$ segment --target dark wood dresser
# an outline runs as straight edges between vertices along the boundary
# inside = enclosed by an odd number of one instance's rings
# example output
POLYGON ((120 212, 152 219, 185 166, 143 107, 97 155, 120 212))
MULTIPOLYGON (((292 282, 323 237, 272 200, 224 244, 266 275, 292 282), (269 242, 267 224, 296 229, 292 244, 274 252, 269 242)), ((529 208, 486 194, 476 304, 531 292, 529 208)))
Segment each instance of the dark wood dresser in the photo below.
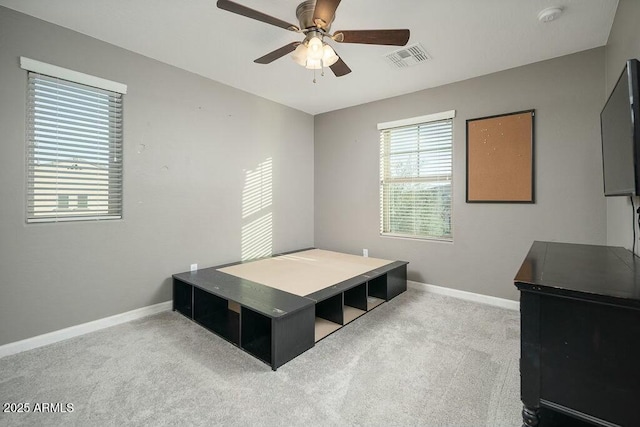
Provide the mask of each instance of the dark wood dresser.
POLYGON ((523 426, 540 426, 539 409, 546 408, 598 426, 640 426, 640 260, 625 248, 548 242, 534 242, 515 278, 515 285, 520 291, 521 329, 521 399, 523 403, 523 426))

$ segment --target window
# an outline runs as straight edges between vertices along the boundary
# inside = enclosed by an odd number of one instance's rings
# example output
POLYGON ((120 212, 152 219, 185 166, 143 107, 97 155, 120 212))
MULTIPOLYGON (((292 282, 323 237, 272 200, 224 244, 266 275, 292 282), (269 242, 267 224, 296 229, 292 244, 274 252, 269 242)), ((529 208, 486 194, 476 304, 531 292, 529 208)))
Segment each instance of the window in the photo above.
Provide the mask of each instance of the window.
POLYGON ((78 200, 77 205, 78 209, 87 209, 89 208, 88 203, 88 195, 84 194, 80 194, 82 195, 78 195, 78 200))
POLYGON ((126 86, 25 58, 21 58, 21 66, 28 70, 27 127, 27 222, 51 222, 77 220, 118 219, 122 217, 122 176, 123 172, 122 137, 122 94, 126 92, 126 86))
POLYGON ((69 197, 68 195, 58 194, 58 209, 68 209, 69 207, 69 197))
POLYGON ((451 214, 452 198, 452 156, 453 122, 455 111, 392 122, 378 124, 380 135, 380 188, 381 210, 380 215, 382 235, 415 238, 452 240, 451 214))

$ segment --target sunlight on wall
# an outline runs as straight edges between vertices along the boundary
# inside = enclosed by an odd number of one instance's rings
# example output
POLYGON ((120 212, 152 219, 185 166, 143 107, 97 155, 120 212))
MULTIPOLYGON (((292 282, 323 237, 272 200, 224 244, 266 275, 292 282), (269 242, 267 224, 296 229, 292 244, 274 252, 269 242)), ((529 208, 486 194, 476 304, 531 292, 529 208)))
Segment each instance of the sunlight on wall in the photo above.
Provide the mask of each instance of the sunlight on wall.
POLYGON ((272 159, 268 158, 254 169, 246 172, 242 201, 242 218, 244 223, 242 227, 241 260, 248 260, 272 255, 272 234, 273 230, 272 223, 272 159))

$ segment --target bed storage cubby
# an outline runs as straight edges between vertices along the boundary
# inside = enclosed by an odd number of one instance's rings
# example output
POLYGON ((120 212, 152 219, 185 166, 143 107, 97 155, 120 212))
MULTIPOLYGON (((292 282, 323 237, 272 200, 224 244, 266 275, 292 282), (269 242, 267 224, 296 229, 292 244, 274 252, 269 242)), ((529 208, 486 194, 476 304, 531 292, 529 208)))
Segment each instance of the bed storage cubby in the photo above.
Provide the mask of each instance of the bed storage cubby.
POLYGON ((251 354, 269 364, 271 364, 271 340, 272 334, 271 319, 245 307, 241 307, 241 344, 242 348, 251 354))
POLYGON ((192 303, 193 299, 192 294, 193 290, 193 286, 183 282, 178 281, 174 281, 173 286, 173 309, 190 318, 194 317, 193 316, 192 303))
POLYGON ((240 314, 229 308, 229 302, 225 299, 212 294, 196 287, 194 290, 194 301, 193 320, 222 337, 236 345, 239 345, 240 333, 239 335, 240 321, 240 314))
POLYGON ((354 320, 367 312, 367 283, 363 283, 345 291, 344 296, 343 318, 344 324, 346 324, 354 320))
POLYGON ((385 300, 383 299, 368 295, 367 298, 367 311, 371 310, 385 302, 385 300))
POLYGON ((383 274, 368 281, 368 296, 372 297, 386 301, 388 300, 387 274, 383 274))
POLYGON ((343 294, 339 293, 315 304, 315 314, 316 318, 315 323, 315 341, 317 342, 341 327, 344 323, 343 300, 343 294))
POLYGON ((361 272, 357 274, 352 270, 341 280, 335 280, 336 264, 341 269, 353 262, 353 255, 311 249, 297 252, 305 254, 274 260, 285 254, 250 262, 229 264, 173 275, 173 309, 189 318, 238 347, 248 354, 268 364, 274 370, 311 348, 319 341, 381 304, 393 298, 406 290, 406 261, 366 260, 356 257, 355 264, 364 263, 366 267, 358 266, 361 272), (230 273, 229 268, 240 268, 247 274, 277 272, 277 283, 256 277, 250 278, 230 273), (334 273, 328 275, 334 280, 327 284, 317 280, 322 274, 323 268, 334 273), (298 276, 294 280, 287 275, 289 269, 298 276), (305 264, 312 264, 310 269, 300 268, 305 264), (327 262, 326 267, 318 268, 322 262, 327 262), (264 265, 270 261, 275 264, 264 265), (264 284, 257 280, 265 280, 264 284))
POLYGON ((173 275, 173 309, 179 312, 253 356, 271 366, 273 370, 314 346, 315 301, 222 273, 213 268, 207 268, 194 272, 186 272, 173 275))

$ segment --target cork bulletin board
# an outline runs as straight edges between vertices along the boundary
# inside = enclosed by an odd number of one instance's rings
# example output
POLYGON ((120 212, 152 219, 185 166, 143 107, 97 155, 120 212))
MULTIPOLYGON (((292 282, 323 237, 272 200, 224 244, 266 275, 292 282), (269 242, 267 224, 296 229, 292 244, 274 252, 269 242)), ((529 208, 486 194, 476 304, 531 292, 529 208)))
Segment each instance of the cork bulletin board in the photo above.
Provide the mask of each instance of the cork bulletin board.
POLYGON ((471 203, 534 203, 534 153, 533 149, 534 131, 534 110, 467 120, 467 181, 466 202, 471 203))

